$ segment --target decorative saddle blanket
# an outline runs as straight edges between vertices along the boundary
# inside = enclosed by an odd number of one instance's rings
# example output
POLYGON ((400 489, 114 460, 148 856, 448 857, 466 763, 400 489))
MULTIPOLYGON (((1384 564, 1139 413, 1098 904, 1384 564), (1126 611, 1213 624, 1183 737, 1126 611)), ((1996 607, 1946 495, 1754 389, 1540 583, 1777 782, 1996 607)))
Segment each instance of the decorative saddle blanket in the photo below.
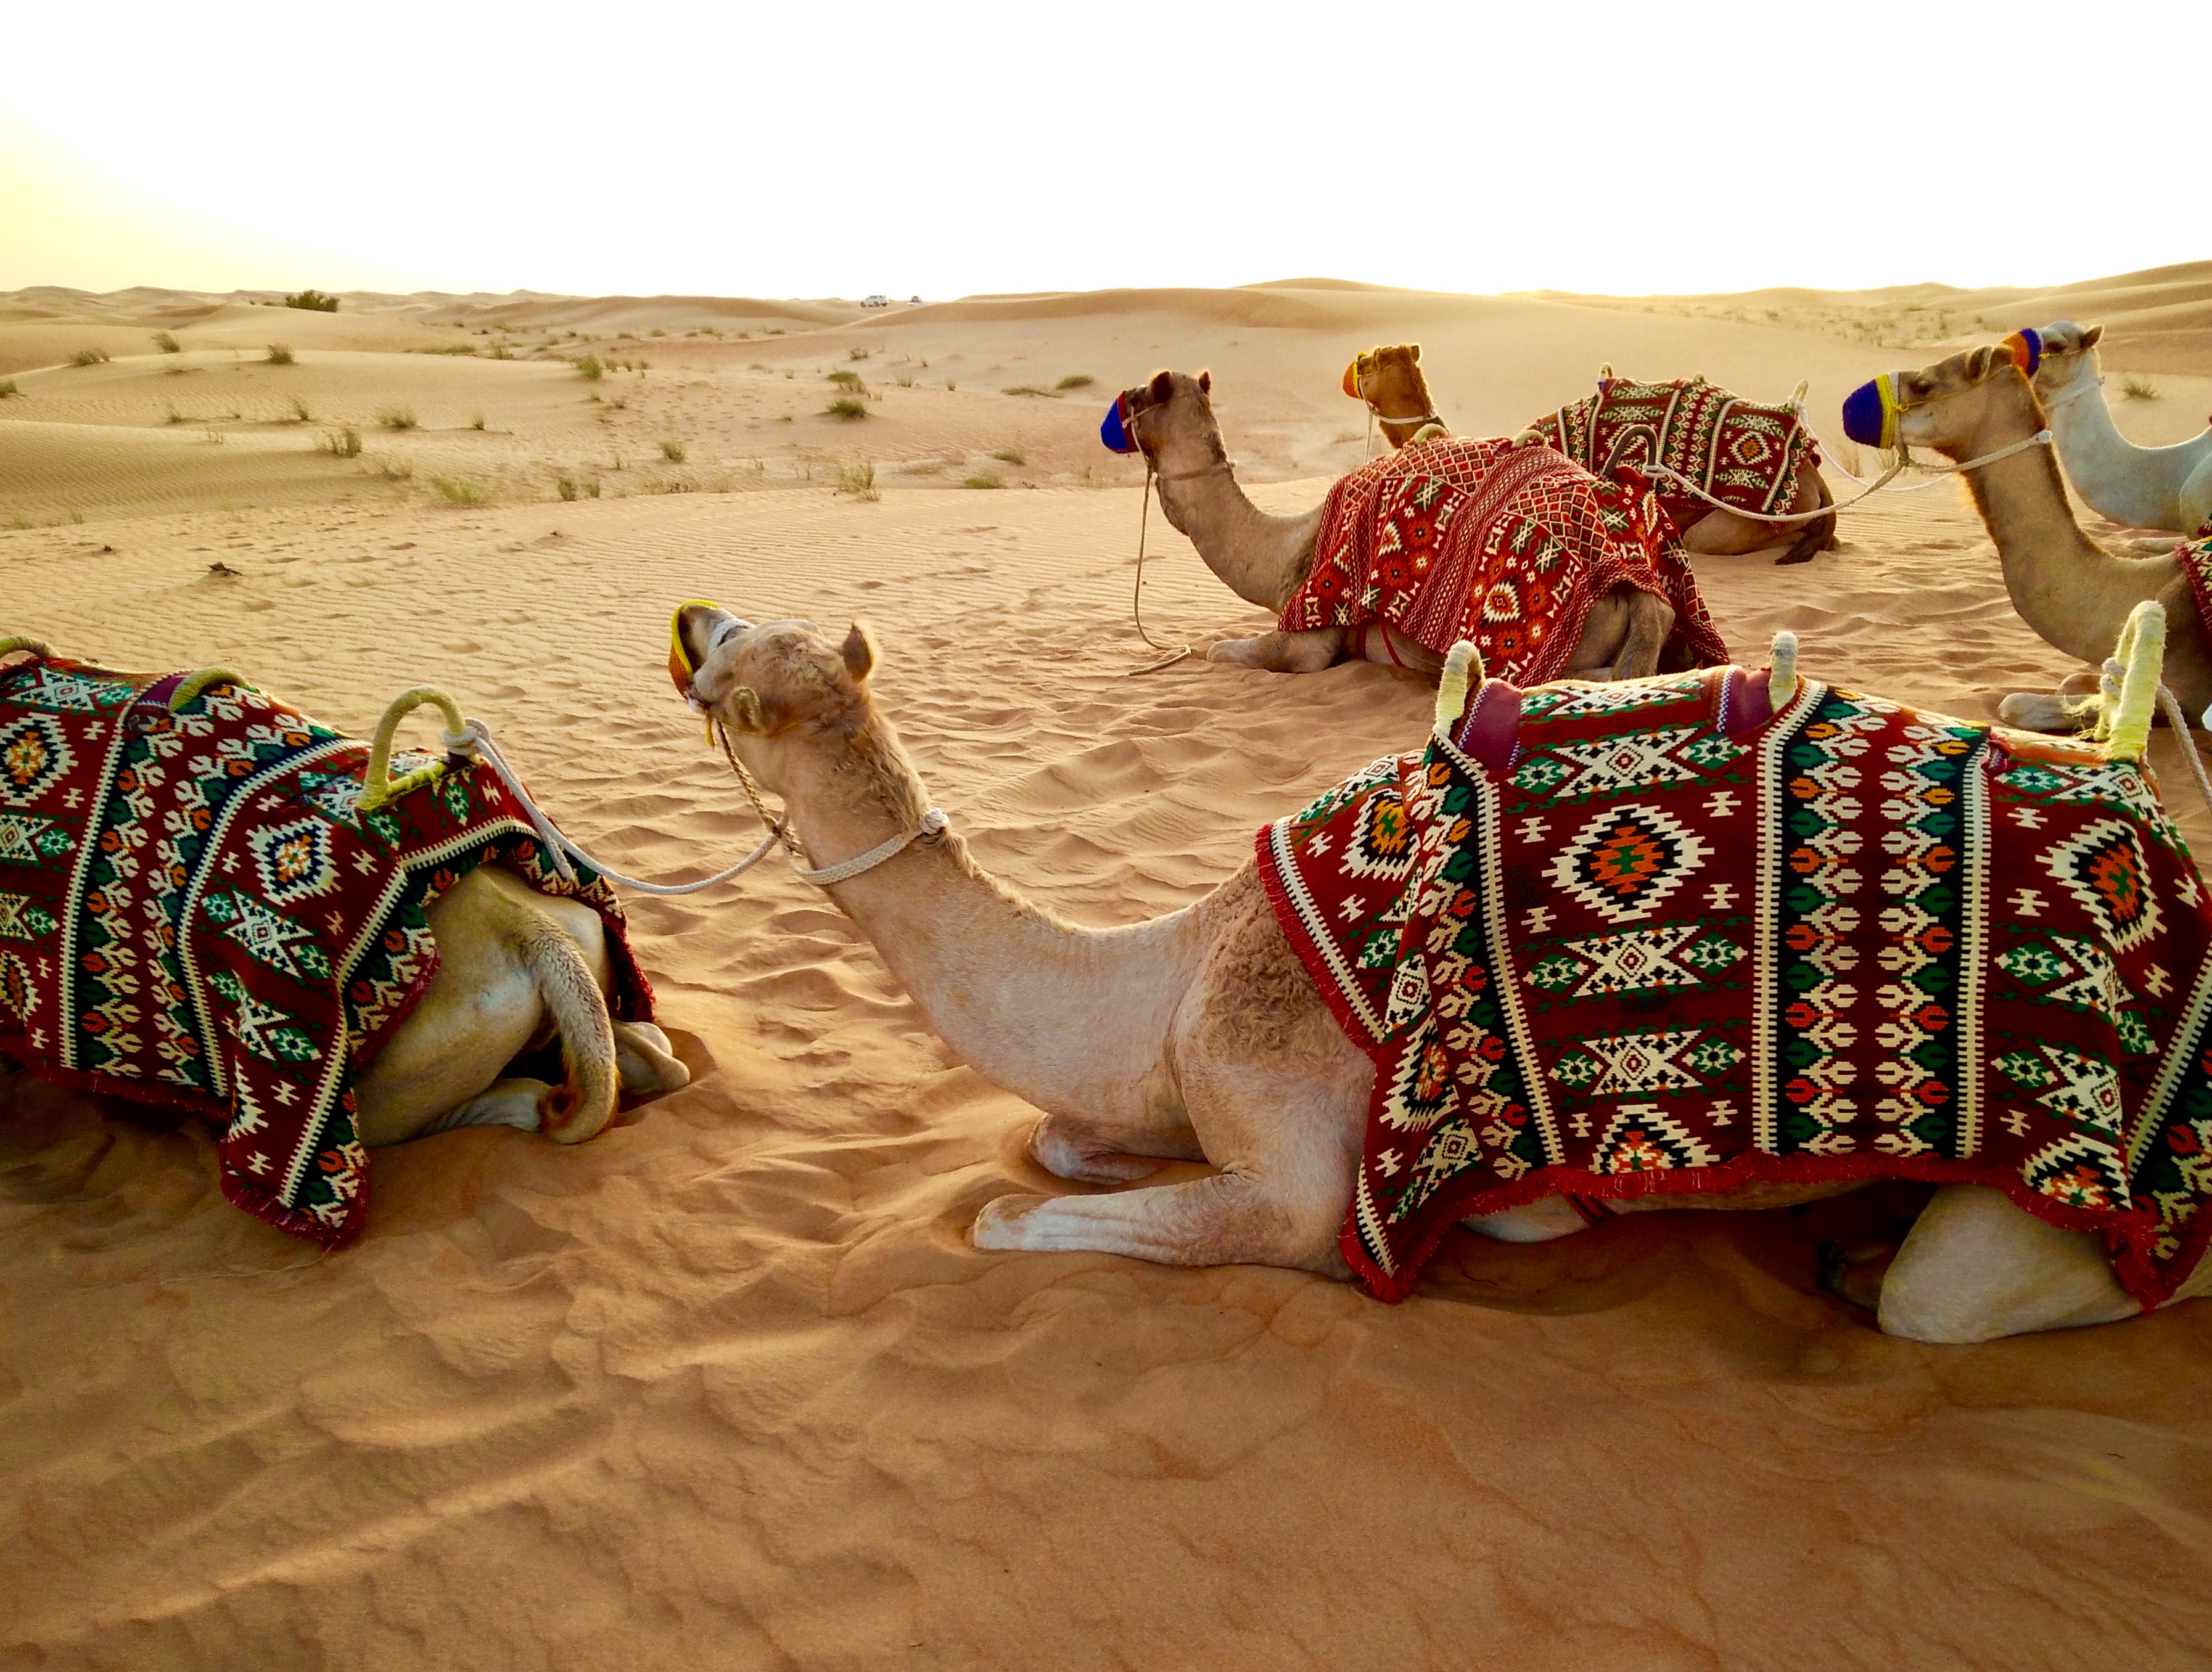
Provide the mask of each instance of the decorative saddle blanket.
MULTIPOLYGON (((54 1081, 150 1103, 177 1104, 220 1120, 221 1187, 233 1204, 291 1233, 333 1247, 357 1233, 366 1211, 369 1161, 354 1127, 352 1081, 421 997, 440 961, 425 911, 478 865, 501 863, 543 893, 580 898, 605 922, 616 981, 610 1009, 622 1020, 649 1020, 652 995, 629 949, 622 912, 605 880, 579 866, 572 885, 546 863, 532 827, 489 767, 460 766, 370 812, 358 807, 368 749, 246 685, 119 674, 57 657, 0 669, 0 1048, 54 1081)), ((393 763, 403 772, 431 763, 419 755, 393 763)))
MULTIPOLYGON (((1549 446, 1601 476, 1612 476, 1623 466, 1662 465, 1732 507, 1768 513, 1786 512, 1794 498, 1800 463, 1818 463, 1817 445, 1795 409, 1746 401, 1699 378, 1652 385, 1615 378, 1601 382, 1597 393, 1548 414, 1531 426, 1549 446)), ((1651 479, 1660 504, 1677 530, 1686 530, 1714 508, 1681 489, 1673 477, 1656 475, 1651 479)))
POLYGON ((1340 1246, 1372 1293, 1401 1299, 1450 1224, 1559 1193, 1599 1198, 1886 1177, 1991 1185, 2053 1225, 2100 1233, 2126 1292, 2149 1305, 2170 1298, 2212 1239, 2212 897, 2143 772, 2078 745, 1968 724, 1803 681, 1779 714, 1768 714, 1765 674, 1728 669, 1629 683, 1519 690, 1489 681, 1455 736, 1382 760, 1257 836, 1258 863, 1281 924, 1347 1034, 1376 1062, 1363 1162, 1340 1246))
POLYGON ((1337 481, 1326 498, 1312 569, 1282 610, 1278 626, 1285 632, 1358 625, 1380 618, 1441 657, 1460 639, 1475 642, 1488 671, 1520 684, 1538 684, 1565 673, 1594 603, 1624 583, 1664 598, 1678 613, 1660 665, 1669 670, 1725 662, 1728 653, 1655 499, 1638 480, 1601 480, 1546 447, 1515 447, 1509 440, 1443 439, 1412 444, 1337 481))

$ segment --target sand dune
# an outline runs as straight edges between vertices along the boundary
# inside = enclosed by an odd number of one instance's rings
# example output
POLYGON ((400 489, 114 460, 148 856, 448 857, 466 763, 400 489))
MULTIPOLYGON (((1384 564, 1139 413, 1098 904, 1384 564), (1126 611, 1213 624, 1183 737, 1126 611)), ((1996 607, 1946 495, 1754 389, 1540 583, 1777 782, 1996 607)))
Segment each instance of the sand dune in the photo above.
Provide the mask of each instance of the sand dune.
MULTIPOLYGON (((962 1233, 993 1195, 1057 1188, 1023 1154, 1032 1112, 954 1061, 851 924, 787 873, 769 868, 708 896, 634 905, 635 939, 696 1083, 577 1151, 508 1131, 463 1131, 379 1154, 371 1228, 348 1252, 320 1258, 222 1203, 206 1132, 15 1077, 0 1090, 0 1666, 1591 1668, 2202 1665, 2212 1541, 2212 1305, 2105 1329, 1949 1350, 1888 1340, 1816 1289, 1817 1245, 1898 1205, 1869 1194, 1793 1215, 1650 1215, 1534 1250, 1456 1239, 1404 1307, 1274 1269, 1170 1270, 1108 1257, 981 1255, 962 1233)), ((1070 918, 1123 924, 1191 901, 1243 863, 1254 828, 1425 729, 1429 688, 1365 665, 1291 680, 1188 663, 1146 678, 1127 616, 1141 475, 1094 439, 1107 392, 1164 364, 1212 367, 1231 445, 1269 508, 1309 506, 1362 451, 1362 409, 1335 390, 1351 348, 1414 336, 1455 427, 1498 430, 1582 391, 1601 360, 1653 377, 1701 371, 1771 397, 1809 377, 1823 433, 1845 387, 1926 350, 1666 303, 1451 298, 1305 280, 1240 291, 971 300, 714 338, 689 299, 505 300, 515 360, 405 352, 495 330, 362 306, 322 320, 218 299, 173 357, 147 352, 143 312, 0 322, 10 331, 140 332, 112 365, 23 371, 0 412, 0 620, 129 667, 236 666, 322 718, 359 730, 404 686, 436 682, 483 718, 571 834, 641 875, 693 875, 750 847, 757 827, 661 671, 669 607, 684 597, 878 627, 881 696, 935 795, 993 869, 1070 918), (838 369, 866 379, 870 417, 825 416, 838 369), (651 364, 587 381, 562 357, 587 351, 651 364), (317 451, 323 428, 361 427, 360 459, 317 451), (254 358, 282 324, 299 355, 285 368, 254 358), (866 463, 879 499, 839 490, 866 463)), ((2014 615, 1978 520, 1949 487, 1854 513, 1844 548, 1805 567, 1701 559, 1707 601, 1741 657, 1793 627, 1812 673, 1966 715, 2068 669, 2014 615)), ((1146 609, 1155 633, 1203 640, 1256 624, 1153 512, 1146 609)), ((2166 398, 2116 409, 2142 439, 2196 428, 2212 365, 2154 364, 2166 398)), ((2153 757, 2200 852, 2212 829, 2165 736, 2153 757)))

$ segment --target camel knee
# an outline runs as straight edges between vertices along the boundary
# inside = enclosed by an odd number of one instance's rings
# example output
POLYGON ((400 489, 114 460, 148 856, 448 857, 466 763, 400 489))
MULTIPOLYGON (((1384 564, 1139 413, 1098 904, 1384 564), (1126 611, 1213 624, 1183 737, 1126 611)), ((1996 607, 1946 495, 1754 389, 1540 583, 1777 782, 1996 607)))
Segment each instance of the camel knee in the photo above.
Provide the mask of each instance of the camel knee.
POLYGON ((2054 1227, 2015 1206, 1999 1191, 1983 1186, 1952 1185, 1941 1189, 1923 1211, 1882 1280, 1877 1318, 1884 1333, 1935 1344, 1970 1344, 2028 1332, 2117 1321, 2136 1314, 2140 1306, 2121 1289, 2096 1237, 2054 1227))
POLYGON ((1034 1126, 1026 1146, 1033 1160, 1054 1176, 1076 1181, 1103 1184, 1128 1183, 1158 1171, 1158 1161, 1124 1153, 1109 1139, 1062 1115, 1047 1114, 1034 1126))
POLYGON ((1252 638, 1219 641, 1207 648, 1207 659, 1213 663, 1284 673, 1307 673, 1323 670, 1335 661, 1343 634, 1337 629, 1318 629, 1296 633, 1274 631, 1252 638))

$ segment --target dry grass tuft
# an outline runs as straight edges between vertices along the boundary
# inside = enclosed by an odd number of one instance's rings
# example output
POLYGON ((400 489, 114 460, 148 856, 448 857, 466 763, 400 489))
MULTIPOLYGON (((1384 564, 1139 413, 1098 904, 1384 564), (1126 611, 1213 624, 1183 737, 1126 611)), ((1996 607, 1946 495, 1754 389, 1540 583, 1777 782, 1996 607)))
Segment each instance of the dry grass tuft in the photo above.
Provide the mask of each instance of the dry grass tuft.
POLYGON ((2147 401, 2162 398, 2162 395, 2153 379, 2148 377, 2130 374, 2124 378, 2121 387, 2123 397, 2129 400, 2147 401))
POLYGON ((990 456, 996 460, 1016 466, 1026 465, 1027 461, 1025 452, 1020 446, 1015 445, 995 451, 990 456))
POLYGON ((178 354, 182 352, 180 344, 170 332, 161 331, 153 334, 153 340, 160 352, 166 354, 178 354))
POLYGON ((109 362, 112 357, 106 349, 95 347, 85 347, 76 351, 70 358, 70 364, 77 367, 85 367, 109 362))
POLYGON ((385 427, 396 431, 404 431, 416 428, 418 421, 412 407, 402 406, 381 409, 376 415, 376 421, 385 427))
POLYGON ((272 342, 266 345, 265 358, 268 364, 281 366, 289 366, 295 363, 294 351, 289 344, 279 342, 272 342))
POLYGON ((1002 393, 1010 396, 1048 398, 1058 398, 1054 392, 1033 385, 1024 385, 1003 389, 1002 393))
POLYGON ((488 503, 491 496, 486 488, 465 478, 440 476, 432 478, 432 485, 445 500, 453 504, 478 505, 488 503))
POLYGON ((311 288, 284 297, 284 306, 290 308, 331 312, 338 312, 339 302, 337 297, 311 288))
POLYGON ((1002 489, 1005 485, 1001 478, 995 473, 983 472, 969 476, 963 482, 963 487, 970 489, 1002 489))
POLYGON ((839 476, 839 491, 864 500, 875 501, 880 498, 875 482, 875 470, 872 462, 862 460, 841 467, 839 476))
POLYGON ((1056 385, 1056 389, 1062 391, 1091 386, 1095 381, 1094 378, 1086 374, 1071 374, 1061 379, 1056 385))
POLYGON ((319 449, 337 457, 352 458, 359 457, 362 449, 362 439, 357 429, 349 426, 339 429, 325 431, 318 444, 319 449))
POLYGON ((658 448, 665 460, 681 464, 686 461, 686 446, 681 440, 665 439, 658 442, 658 448))
POLYGON ((825 410, 828 415, 848 421, 868 418, 869 415, 866 401, 850 397, 832 401, 825 410))

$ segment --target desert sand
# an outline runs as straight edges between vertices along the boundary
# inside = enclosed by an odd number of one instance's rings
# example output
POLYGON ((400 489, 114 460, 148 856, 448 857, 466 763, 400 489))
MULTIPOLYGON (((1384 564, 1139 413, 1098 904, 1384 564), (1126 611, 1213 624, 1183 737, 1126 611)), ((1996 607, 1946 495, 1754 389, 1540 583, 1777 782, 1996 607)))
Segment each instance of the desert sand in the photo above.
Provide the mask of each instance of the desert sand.
MULTIPOLYGON (((378 1153, 368 1233, 325 1257, 224 1205, 205 1130, 15 1076, 0 1091, 0 1666, 1334 1668, 2202 1667, 2212 1627, 2212 1305, 2105 1328, 1951 1349, 1892 1340, 1816 1287, 1818 1243, 1899 1205, 1872 1191, 1798 1215, 1650 1214, 1537 1249, 1455 1237, 1402 1307, 1296 1273, 972 1251, 964 1227, 994 1194, 1060 1189, 1023 1151, 1033 1112, 952 1059, 844 918, 786 870, 769 867, 698 898, 631 902, 635 941, 696 1082, 578 1150, 507 1130, 463 1131, 378 1153)), ((884 656, 876 688, 940 804, 1005 880, 1079 921, 1122 924, 1190 902, 1246 861, 1254 829, 1425 730, 1431 688, 1364 664, 1293 679, 1187 662, 1149 676, 1128 616, 1141 472, 1094 439, 1108 393, 1160 367, 1210 368, 1231 449, 1270 509, 1308 506, 1364 451, 1364 414, 1336 385, 1353 349, 1411 338, 1455 431, 1500 433, 1587 390, 1601 360, 1645 378, 1704 374, 1769 400, 1809 378, 1814 427, 1838 445, 1838 400, 1862 379, 2057 317, 2107 323, 2106 368, 2151 379, 2158 397, 2112 403, 2135 439, 2181 439, 2212 409, 2212 264, 2057 291, 1632 299, 1440 296, 1340 283, 979 299, 895 309, 697 298, 349 297, 336 315, 173 292, 0 295, 0 624, 125 668, 234 667, 325 721, 364 731, 393 693, 428 681, 481 717, 568 833, 634 874, 696 876, 750 848, 758 826, 662 671, 670 608, 698 595, 750 615, 872 621, 884 656), (851 372, 866 418, 826 415, 851 372)), ((1790 627, 1814 675, 1971 718, 2070 669, 2014 615, 1979 521, 1951 483, 1847 515, 1843 548, 1802 567, 1700 558, 1705 597, 1741 660, 1790 627)), ((1153 512, 1145 610, 1155 636, 1200 642, 1260 626, 1153 512)), ((2165 734, 2152 759, 2200 852, 2212 827, 2165 734)))

